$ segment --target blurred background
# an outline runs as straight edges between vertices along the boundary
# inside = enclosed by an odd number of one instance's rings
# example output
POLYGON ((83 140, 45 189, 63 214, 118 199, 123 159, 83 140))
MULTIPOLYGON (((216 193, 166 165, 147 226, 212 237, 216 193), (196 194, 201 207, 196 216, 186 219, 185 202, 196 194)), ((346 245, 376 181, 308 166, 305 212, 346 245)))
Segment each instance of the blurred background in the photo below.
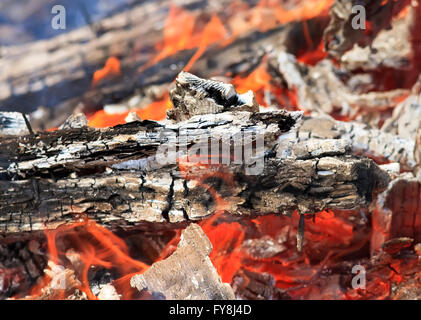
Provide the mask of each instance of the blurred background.
POLYGON ((95 22, 119 12, 128 10, 135 5, 145 1, 146 0, 91 0, 87 1, 75 0, 63 0, 59 2, 52 0, 2 0, 0 3, 0 45, 3 46, 23 44, 32 41, 54 37, 60 34, 68 32, 90 23, 95 22), (66 9, 66 30, 54 30, 51 26, 51 8, 57 4, 63 5, 66 9))

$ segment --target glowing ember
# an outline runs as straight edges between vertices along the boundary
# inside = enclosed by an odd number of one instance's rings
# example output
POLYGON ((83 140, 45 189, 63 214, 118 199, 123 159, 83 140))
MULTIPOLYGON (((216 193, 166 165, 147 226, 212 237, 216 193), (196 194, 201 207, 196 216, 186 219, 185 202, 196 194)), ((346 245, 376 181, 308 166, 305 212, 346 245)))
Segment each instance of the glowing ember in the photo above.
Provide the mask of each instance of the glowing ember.
MULTIPOLYGON (((193 156, 178 159, 179 168, 184 179, 194 182, 212 195, 215 205, 212 217, 199 223, 214 246, 210 257, 223 282, 231 282, 235 274, 243 269, 258 273, 267 273, 273 276, 277 287, 287 292, 292 299, 383 299, 389 297, 392 285, 399 284, 405 279, 405 272, 417 269, 418 257, 403 259, 388 258, 387 263, 381 263, 367 274, 367 290, 352 289, 350 285, 345 290, 338 275, 330 275, 340 262, 340 257, 359 253, 369 243, 371 235, 364 229, 355 230, 348 217, 354 217, 352 212, 337 214, 331 211, 325 211, 307 216, 304 251, 300 254, 296 249, 296 238, 299 215, 294 212, 291 218, 278 213, 239 222, 231 220, 222 213, 231 204, 210 183, 215 179, 219 179, 230 188, 235 188, 235 177, 223 166, 210 164, 209 158, 193 156)), ((49 256, 49 269, 42 280, 31 290, 30 299, 46 296, 46 290, 58 275, 66 277, 68 283, 82 292, 90 299, 98 299, 91 290, 89 283, 89 271, 101 267, 112 271, 119 276, 111 283, 123 299, 130 299, 135 297, 129 285, 130 277, 145 271, 149 266, 130 257, 126 243, 108 230, 83 216, 76 217, 76 222, 61 226, 54 230, 45 231, 49 256)), ((162 252, 159 261, 173 252, 180 238, 180 230, 162 252)), ((53 299, 65 299, 69 293, 64 289, 58 288, 48 296, 53 299)), ((346 272, 347 278, 351 272, 346 272)))
MULTIPOLYGON (((295 212, 292 219, 281 215, 262 216, 244 223, 227 221, 223 215, 224 207, 229 205, 216 190, 204 182, 211 177, 223 179, 225 183, 232 186, 234 182, 233 176, 211 168, 206 159, 194 158, 190 161, 186 159, 179 161, 180 170, 184 178, 196 182, 213 196, 216 204, 215 214, 211 218, 200 223, 211 242, 213 247, 210 257, 219 274, 224 282, 231 282, 235 273, 244 267, 252 271, 261 273, 265 272, 270 274, 274 277, 279 288, 290 290, 291 298, 301 298, 316 294, 311 284, 318 283, 320 273, 324 267, 344 252, 343 249, 349 247, 351 251, 357 251, 368 242, 369 237, 363 237, 359 244, 355 242, 359 235, 353 231, 352 225, 343 218, 329 211, 325 211, 314 215, 314 220, 308 221, 305 233, 306 245, 304 253, 300 254, 296 252, 296 239, 298 220, 298 216, 295 212), (272 245, 277 242, 283 249, 269 257, 263 258, 249 252, 244 244, 247 239, 258 239, 262 237, 270 237, 272 245), (313 263, 314 258, 312 251, 322 255, 313 263), (256 230, 252 234, 252 238, 250 238, 250 230, 256 230), (307 288, 302 286, 307 283, 307 288)), ((177 236, 163 252, 163 257, 167 256, 174 248, 174 243, 178 242, 177 236)), ((346 297, 343 292, 336 291, 328 293, 337 299, 346 297)))
MULTIPOLYGON (((337 215, 330 211, 325 211, 309 216, 310 220, 306 223, 305 238, 306 243, 304 252, 299 254, 296 250, 296 236, 299 216, 294 212, 292 219, 281 215, 262 216, 246 222, 233 222, 227 221, 223 214, 223 207, 227 205, 217 191, 207 185, 204 181, 212 176, 222 179, 229 184, 233 183, 232 177, 228 174, 221 175, 217 170, 211 170, 205 159, 194 159, 191 163, 186 159, 178 163, 185 179, 195 181, 212 195, 215 199, 217 213, 211 218, 200 223, 213 245, 213 250, 210 257, 218 272, 224 282, 231 282, 235 274, 243 268, 254 272, 271 274, 276 281, 276 286, 281 289, 286 290, 292 299, 383 299, 389 296, 392 283, 400 283, 403 279, 398 270, 408 270, 408 266, 402 266, 403 260, 396 260, 392 263, 394 272, 387 265, 380 267, 379 273, 373 271, 367 279, 367 290, 352 289, 344 290, 341 286, 339 276, 329 277, 325 272, 337 264, 340 257, 357 253, 369 243, 371 235, 363 230, 354 230, 354 225, 347 220, 347 215, 343 213, 337 215), (268 247, 271 251, 265 252, 265 246, 249 251, 247 243, 257 243, 268 242, 268 247), (273 251, 274 247, 279 251, 273 251)), ((173 244, 179 241, 177 236, 162 255, 167 256, 173 249, 173 244)))
MULTIPOLYGON (((327 53, 324 49, 324 43, 321 41, 316 49, 311 51, 304 51, 303 53, 299 53, 297 56, 297 61, 305 64, 313 66, 314 65, 327 57, 327 53)), ((309 47, 312 48, 312 44, 310 44, 309 47)))

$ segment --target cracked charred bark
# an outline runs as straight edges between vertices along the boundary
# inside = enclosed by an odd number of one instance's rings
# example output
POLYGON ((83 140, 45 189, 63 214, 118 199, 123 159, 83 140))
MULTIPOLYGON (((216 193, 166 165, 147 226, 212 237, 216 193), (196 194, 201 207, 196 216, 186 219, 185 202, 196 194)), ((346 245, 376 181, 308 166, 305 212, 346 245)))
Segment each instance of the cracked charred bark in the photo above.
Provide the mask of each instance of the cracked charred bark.
POLYGON ((65 127, 59 131, 0 138, 0 233, 10 241, 26 232, 39 231, 75 220, 75 213, 83 213, 101 224, 114 228, 128 228, 134 225, 147 228, 164 228, 202 219, 222 209, 234 218, 276 213, 289 214, 296 209, 301 213, 315 213, 324 209, 352 209, 366 207, 371 201, 372 193, 386 187, 391 178, 371 160, 351 155, 347 140, 331 138, 321 139, 299 139, 302 113, 285 111, 257 112, 243 110, 258 110, 251 92, 241 96, 230 86, 181 74, 171 95, 174 105, 183 112, 172 112, 173 122, 136 121, 111 128, 99 130, 80 125, 81 121, 76 121, 77 128, 65 127), (197 162, 199 152, 209 156, 197 162), (229 107, 230 100, 238 102, 229 107))
MULTIPOLYGON (((294 210, 306 213, 312 213, 328 208, 351 209, 365 206, 370 202, 373 191, 386 185, 389 177, 370 160, 349 155, 343 141, 334 139, 298 141, 294 127, 297 115, 285 112, 257 113, 236 111, 210 115, 199 115, 183 122, 164 125, 152 121, 135 122, 103 130, 98 130, 86 127, 60 130, 55 132, 15 138, 5 138, 1 141, 0 222, 1 233, 9 238, 25 231, 43 230, 74 219, 73 212, 84 212, 103 225, 123 227, 139 224, 167 225, 194 220, 199 220, 211 214, 218 208, 212 197, 200 183, 185 178, 177 163, 160 166, 156 158, 158 147, 167 147, 176 142, 162 135, 165 129, 174 133, 173 139, 180 138, 180 132, 187 132, 187 145, 192 148, 201 142, 197 140, 198 131, 207 138, 232 136, 241 131, 261 131, 265 138, 265 155, 264 170, 258 175, 244 175, 244 165, 232 163, 226 166, 215 165, 198 171, 209 176, 207 182, 230 204, 226 211, 233 215, 251 215, 275 213, 289 213, 294 210), (209 170, 233 176, 234 186, 218 178, 218 174, 209 174, 209 170)), ((229 140, 231 148, 237 142, 229 140)))

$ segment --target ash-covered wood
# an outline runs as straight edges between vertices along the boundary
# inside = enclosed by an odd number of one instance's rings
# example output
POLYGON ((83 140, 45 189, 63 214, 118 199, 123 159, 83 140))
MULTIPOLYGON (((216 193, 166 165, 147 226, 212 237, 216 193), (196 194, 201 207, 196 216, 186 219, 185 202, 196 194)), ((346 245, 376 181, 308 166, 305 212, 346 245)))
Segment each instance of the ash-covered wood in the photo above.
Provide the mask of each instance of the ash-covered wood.
POLYGON ((28 128, 23 114, 18 112, 0 112, 0 136, 18 136, 27 135, 30 133, 28 128))
POLYGON ((414 169, 418 162, 414 157, 415 148, 416 146, 415 139, 408 138, 373 128, 369 126, 355 121, 347 122, 337 121, 328 116, 313 117, 305 117, 302 124, 299 128, 299 140, 304 141, 311 139, 319 139, 323 141, 326 139, 338 139, 344 141, 351 149, 353 154, 360 154, 383 161, 400 163, 403 167, 410 170, 414 169))
POLYGON ((413 87, 410 94, 404 101, 400 103, 394 108, 393 113, 391 118, 387 119, 383 126, 382 125, 382 130, 386 132, 390 132, 399 136, 405 139, 415 141, 416 137, 417 131, 421 124, 421 77, 419 77, 418 80, 413 87))
POLYGON ((417 301, 420 299, 421 295, 421 277, 415 275, 413 279, 411 279, 400 285, 397 285, 395 289, 394 295, 394 299, 397 300, 413 300, 417 301))
POLYGON ((407 237, 411 239, 416 243, 421 242, 421 181, 407 173, 393 180, 385 191, 379 195, 373 215, 373 226, 376 231, 372 233, 371 248, 372 252, 379 250, 381 245, 388 240, 401 237, 407 237))
POLYGON ((211 243, 199 225, 195 224, 191 224, 182 232, 181 239, 175 252, 165 259, 155 263, 146 271, 142 274, 136 275, 131 278, 130 283, 132 287, 136 288, 140 291, 147 290, 154 295, 163 297, 168 300, 231 300, 235 298, 234 294, 230 285, 222 282, 209 257, 212 247, 211 243))
MULTIPOLYGON (((40 231, 73 220, 75 213, 86 213, 101 224, 122 228, 153 223, 167 225, 199 220, 219 210, 221 205, 209 189, 213 188, 226 202, 224 211, 233 215, 248 215, 279 213, 288 214, 295 210, 304 213, 313 213, 326 209, 353 209, 367 206, 371 202, 372 193, 385 187, 389 180, 388 174, 377 167, 371 160, 349 156, 348 142, 333 136, 326 139, 299 139, 296 130, 301 114, 282 111, 259 113, 235 110, 234 111, 194 116, 188 120, 176 123, 159 123, 151 121, 134 122, 102 130, 85 127, 69 128, 48 133, 1 139, 0 144, 0 173, 2 177, 0 184, 0 230, 9 240, 25 231, 40 231), (204 150, 209 157, 218 160, 206 166, 195 163, 196 152, 204 150), (179 160, 189 155, 188 167, 181 170, 179 160), (219 158, 221 148, 229 151, 225 158, 219 158), (253 151, 247 157, 246 150, 253 151), (218 149, 212 149, 216 142, 218 149)), ((215 99, 215 92, 208 92, 208 99, 215 99)))
POLYGON ((367 206, 371 200, 372 193, 385 187, 389 180, 388 174, 379 169, 373 161, 348 155, 347 141, 336 139, 312 139, 299 142, 295 128, 301 113, 290 113, 283 111, 260 113, 238 111, 196 116, 185 122, 163 125, 152 121, 134 122, 103 130, 88 128, 75 128, 12 139, 3 139, 0 144, 1 151, 0 214, 1 233, 8 236, 9 240, 25 231, 34 231, 55 227, 59 224, 73 220, 75 212, 84 212, 100 223, 109 226, 128 227, 135 224, 162 223, 167 224, 199 220, 214 213, 220 207, 203 183, 214 188, 229 205, 223 209, 233 215, 249 215, 279 213, 288 214, 295 210, 305 213, 314 213, 326 208, 337 209, 353 209, 367 206), (240 163, 217 164, 208 166, 191 166, 193 172, 181 172, 178 162, 163 163, 157 159, 172 146, 188 146, 190 156, 195 155, 199 147, 208 146, 209 138, 227 144, 230 150, 258 142, 256 136, 250 141, 234 138, 240 132, 252 132, 261 134, 264 141, 264 148, 253 158, 241 158, 240 163), (257 164, 263 165, 261 171, 252 173, 257 164), (225 180, 221 177, 232 177, 232 182, 225 180), (165 136, 164 129, 174 134, 165 136), (201 185, 199 177, 207 177, 201 185))
POLYGON ((394 1, 370 0, 336 0, 330 10, 331 21, 325 31, 324 38, 326 48, 332 57, 340 58, 342 54, 351 49, 355 43, 364 47, 371 44, 376 35, 383 29, 390 27, 392 18, 398 14, 402 9, 410 3, 410 0, 394 1), (365 8, 365 15, 366 21, 370 23, 370 33, 365 32, 367 27, 363 28, 353 26, 353 19, 361 23, 361 19, 355 19, 357 14, 362 11, 353 9, 357 6, 361 6, 365 8))
POLYGON ((171 99, 175 108, 168 110, 168 118, 180 121, 186 120, 195 115, 218 113, 234 108, 241 110, 253 112, 257 112, 259 108, 253 92, 251 91, 241 95, 237 93, 233 85, 219 81, 202 79, 192 74, 185 72, 181 72, 176 79, 176 87, 170 93, 171 99))
POLYGON ((88 122, 86 116, 82 113, 77 113, 77 114, 70 115, 68 119, 58 128, 61 129, 82 128, 87 126, 88 124, 88 122))
POLYGON ((346 71, 335 66, 331 60, 327 59, 322 60, 314 66, 309 66, 299 63, 294 56, 284 51, 273 53, 270 63, 273 67, 279 71, 279 74, 286 83, 290 90, 296 90, 298 102, 300 109, 316 114, 331 114, 338 109, 342 116, 354 117, 356 114, 379 113, 379 111, 395 106, 402 97, 408 95, 410 91, 403 89, 397 89, 383 92, 379 91, 375 91, 366 93, 357 93, 353 90, 343 81, 344 75, 351 76, 346 71))
POLYGON ((417 18, 416 14, 417 10, 416 7, 410 6, 408 12, 404 17, 393 19, 391 23, 391 28, 386 28, 380 31, 373 40, 370 46, 366 46, 362 47, 356 44, 348 51, 336 58, 340 59, 341 65, 347 70, 357 71, 360 70, 378 72, 379 69, 392 68, 403 72, 411 70, 412 63, 411 61, 414 54, 414 49, 411 42, 413 29, 417 18))
POLYGON ((346 70, 339 69, 329 60, 322 60, 314 66, 306 66, 297 62, 294 56, 284 52, 280 52, 273 55, 270 64, 277 68, 290 89, 296 89, 299 107, 312 113, 312 118, 306 118, 299 130, 299 138, 304 140, 308 138, 329 139, 345 139, 352 148, 353 153, 373 157, 381 161, 399 162, 406 169, 412 170, 418 164, 414 156, 416 130, 420 126, 419 81, 414 85, 411 91, 403 89, 399 89, 382 92, 356 93, 349 81, 347 85, 342 79, 346 70), (328 116, 333 114, 338 111, 341 116, 356 118, 360 121, 341 122, 334 120, 328 116), (385 121, 380 130, 376 126, 382 122, 382 112, 395 106, 393 115, 385 121))

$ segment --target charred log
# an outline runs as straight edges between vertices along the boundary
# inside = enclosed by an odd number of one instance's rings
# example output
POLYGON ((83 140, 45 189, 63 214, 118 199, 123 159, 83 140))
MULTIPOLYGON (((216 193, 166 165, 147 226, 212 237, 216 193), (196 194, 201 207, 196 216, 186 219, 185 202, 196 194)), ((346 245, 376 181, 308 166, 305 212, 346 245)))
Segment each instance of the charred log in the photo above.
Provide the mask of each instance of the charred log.
MULTIPOLYGON (((300 213, 313 213, 326 209, 353 209, 367 206, 371 202, 372 193, 386 187, 390 177, 370 160, 349 155, 346 141, 338 139, 311 139, 300 141, 296 132, 301 114, 282 111, 259 113, 244 111, 234 105, 212 110, 219 113, 192 116, 191 111, 180 100, 174 99, 176 107, 180 107, 190 119, 179 122, 136 121, 111 128, 99 130, 82 126, 84 121, 68 121, 69 127, 54 132, 18 137, 4 137, 0 143, 0 195, 0 231, 10 239, 23 232, 38 231, 72 221, 75 213, 84 213, 102 224, 121 228, 148 223, 169 225, 199 220, 220 210, 220 197, 226 202, 223 210, 231 214, 251 216, 259 214, 279 213, 288 214, 297 209, 300 213)), ((186 90, 184 102, 190 100, 190 105, 219 106, 223 84, 190 77, 177 80, 177 90, 186 90)), ((234 89, 230 94, 239 101, 234 89)))
MULTIPOLYGON (((86 127, 60 130, 55 132, 2 140, 1 197, 1 223, 2 233, 11 239, 12 234, 54 228, 59 224, 74 220, 74 212, 84 212, 102 224, 122 227, 147 222, 168 224, 201 219, 213 213, 218 207, 213 198, 195 178, 199 175, 209 176, 208 183, 218 191, 230 204, 226 211, 235 215, 269 214, 274 212, 289 213, 295 210, 305 213, 313 213, 327 208, 350 209, 367 206, 371 199, 372 192, 385 187, 390 178, 370 160, 348 156, 346 143, 336 139, 297 141, 293 127, 297 120, 295 115, 280 111, 269 113, 229 112, 213 115, 196 116, 185 122, 164 126, 158 123, 148 121, 131 123, 104 130, 98 130, 86 127), (243 130, 261 132, 264 136, 264 169, 256 175, 245 175, 248 164, 229 164, 225 166, 216 165, 205 167, 198 166, 196 173, 181 172, 178 163, 162 165, 157 162, 157 150, 161 147, 167 148, 176 143, 183 130, 189 133, 185 139, 190 151, 199 146, 198 131, 205 136, 202 141, 217 137, 218 142, 224 141, 222 132, 230 137, 243 130), (217 177, 221 172, 227 176, 232 173, 235 184, 218 179, 211 179, 213 175, 217 177), (169 138, 161 134, 167 129, 176 134, 169 138)), ((235 148, 235 141, 228 140, 230 148, 235 148)))

